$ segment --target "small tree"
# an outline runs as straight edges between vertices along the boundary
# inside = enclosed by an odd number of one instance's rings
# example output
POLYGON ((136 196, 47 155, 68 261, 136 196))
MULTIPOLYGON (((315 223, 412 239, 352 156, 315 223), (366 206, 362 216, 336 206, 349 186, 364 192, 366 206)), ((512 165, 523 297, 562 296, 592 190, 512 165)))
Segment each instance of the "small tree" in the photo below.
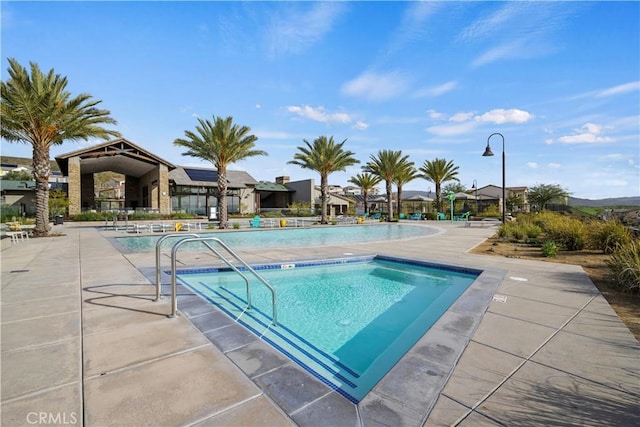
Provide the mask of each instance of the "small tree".
POLYGON ((539 184, 531 188, 528 195, 530 202, 539 206, 540 210, 544 210, 547 204, 553 201, 557 201, 563 204, 566 204, 566 199, 569 197, 570 193, 557 184, 539 184))
POLYGON ((5 180, 22 181, 28 181, 33 180, 33 176, 31 173, 24 171, 9 171, 0 178, 5 180))
POLYGON ((67 196, 65 192, 61 189, 56 189, 49 192, 49 211, 51 216, 60 215, 65 215, 67 209, 69 205, 69 201, 67 196))

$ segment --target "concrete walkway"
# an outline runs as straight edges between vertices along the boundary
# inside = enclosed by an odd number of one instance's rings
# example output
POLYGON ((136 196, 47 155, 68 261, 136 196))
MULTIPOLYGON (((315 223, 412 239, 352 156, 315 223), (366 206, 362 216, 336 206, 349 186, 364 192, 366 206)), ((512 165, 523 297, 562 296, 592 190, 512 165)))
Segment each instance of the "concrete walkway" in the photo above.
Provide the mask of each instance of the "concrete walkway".
MULTIPOLYGON (((237 343, 228 348, 211 339, 212 331, 226 331, 222 336, 235 337, 228 325, 213 326, 224 320, 194 304, 192 297, 180 296, 181 316, 167 320, 168 298, 156 303, 149 278, 155 262, 153 253, 121 254, 106 238, 120 234, 102 231, 92 225, 67 224, 53 228, 65 236, 30 240, 13 245, 6 239, 2 239, 1 266, 2 425, 172 426, 191 425, 234 426, 327 425, 435 425, 621 425, 640 425, 640 346, 580 268, 576 266, 468 254, 467 250, 491 235, 496 229, 430 222, 443 230, 438 235, 392 243, 354 244, 303 249, 242 251, 241 255, 251 263, 334 257, 373 253, 455 264, 500 272, 496 298, 476 321, 450 312, 448 322, 430 332, 467 330, 468 335, 458 335, 463 354, 451 357, 449 345, 426 346, 412 356, 433 364, 424 374, 435 376, 440 387, 434 388, 416 372, 399 372, 402 362, 357 406, 346 403, 310 381, 281 383, 271 381, 280 370, 283 378, 298 378, 298 369, 285 359, 243 358, 237 343), (295 391, 296 398, 309 397, 301 404, 272 391, 278 387, 295 391), (452 358, 451 370, 439 361, 452 358), (408 384, 402 391, 398 377, 408 384)), ((244 347, 264 356, 260 342, 251 337, 244 347)), ((207 257, 190 256, 180 260, 188 265, 211 262, 207 257)))

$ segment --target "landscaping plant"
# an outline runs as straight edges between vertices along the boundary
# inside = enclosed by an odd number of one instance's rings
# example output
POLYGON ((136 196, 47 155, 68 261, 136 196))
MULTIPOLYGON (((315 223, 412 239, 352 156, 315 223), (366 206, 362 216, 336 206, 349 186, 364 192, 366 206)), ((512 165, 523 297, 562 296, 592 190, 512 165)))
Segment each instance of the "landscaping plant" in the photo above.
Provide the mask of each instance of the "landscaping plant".
POLYGON ((623 292, 632 293, 636 294, 640 293, 640 242, 637 238, 625 244, 618 247, 612 254, 610 258, 606 263, 609 269, 610 277, 617 289, 623 292))

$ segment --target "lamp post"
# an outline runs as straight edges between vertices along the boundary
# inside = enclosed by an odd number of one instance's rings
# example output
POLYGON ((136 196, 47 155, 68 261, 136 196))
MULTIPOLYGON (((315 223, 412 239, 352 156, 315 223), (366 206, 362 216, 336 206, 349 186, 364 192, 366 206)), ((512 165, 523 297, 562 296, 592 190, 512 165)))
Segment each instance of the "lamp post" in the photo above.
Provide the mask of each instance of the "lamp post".
POLYGON ((505 224, 506 216, 506 190, 505 167, 505 141, 504 136, 500 133, 493 133, 488 137, 487 141, 487 145, 485 151, 481 156, 494 156, 493 152, 491 151, 490 142, 491 137, 498 135, 502 138, 502 193, 502 223, 505 224))
POLYGON ((475 214, 477 215, 479 214, 478 205, 478 191, 477 182, 474 178, 472 188, 473 189, 475 190, 475 200, 476 210, 475 214))

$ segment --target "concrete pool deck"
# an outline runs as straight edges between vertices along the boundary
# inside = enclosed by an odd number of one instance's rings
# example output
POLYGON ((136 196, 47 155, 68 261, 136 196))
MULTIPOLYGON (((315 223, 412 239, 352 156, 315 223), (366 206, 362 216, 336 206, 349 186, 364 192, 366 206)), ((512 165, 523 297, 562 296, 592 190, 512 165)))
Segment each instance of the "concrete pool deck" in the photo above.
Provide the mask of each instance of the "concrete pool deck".
MULTIPOLYGON (((168 320, 169 298, 156 303, 149 277, 155 262, 154 253, 122 254, 106 239, 123 233, 101 230, 93 224, 67 224, 53 228, 65 236, 24 241, 14 245, 3 238, 1 257, 1 356, 2 425, 85 425, 90 426, 193 425, 242 426, 487 425, 636 425, 640 423, 640 346, 579 266, 469 254, 468 250, 494 233, 495 228, 465 227, 461 223, 419 222, 443 229, 440 234, 397 242, 237 252, 251 263, 336 257, 374 253, 478 268, 493 273, 498 290, 483 316, 465 316, 468 305, 458 307, 440 327, 434 327, 428 334, 451 333, 444 338, 447 344, 416 346, 356 408, 283 357, 275 357, 259 342, 187 294, 179 297, 181 316, 168 320), (463 349, 460 357, 451 349, 463 349), (443 361, 452 362, 450 372, 443 361)), ((207 256, 186 255, 179 260, 189 265, 212 262, 207 256)))

